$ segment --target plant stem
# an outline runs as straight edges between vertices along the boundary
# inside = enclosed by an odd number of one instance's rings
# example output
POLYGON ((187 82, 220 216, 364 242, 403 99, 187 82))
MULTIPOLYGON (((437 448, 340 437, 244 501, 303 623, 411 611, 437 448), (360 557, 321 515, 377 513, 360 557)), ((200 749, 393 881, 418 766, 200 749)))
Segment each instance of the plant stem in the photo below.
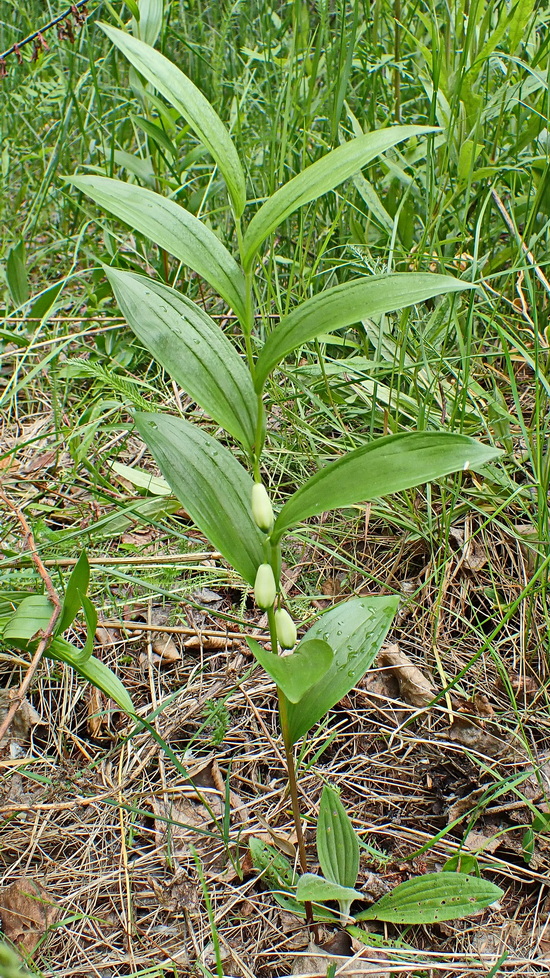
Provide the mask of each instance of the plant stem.
MULTIPOLYGON (((288 783, 297 840, 300 868, 302 873, 307 873, 307 858, 302 828, 294 759, 289 729, 287 706, 285 696, 281 689, 277 687, 280 723, 284 747, 288 783)), ((268 616, 273 654, 278 654, 278 643, 276 631, 274 610, 272 606, 267 612, 268 616)), ((306 922, 309 927, 314 926, 312 906, 310 902, 304 902, 306 922)))

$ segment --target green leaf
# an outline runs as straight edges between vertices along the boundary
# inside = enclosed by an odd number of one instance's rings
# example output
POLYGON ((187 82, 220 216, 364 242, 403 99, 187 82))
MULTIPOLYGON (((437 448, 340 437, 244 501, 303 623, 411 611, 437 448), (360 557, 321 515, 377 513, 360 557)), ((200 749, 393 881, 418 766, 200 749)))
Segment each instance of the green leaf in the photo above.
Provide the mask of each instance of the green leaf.
POLYGON ((333 900, 345 902, 350 902, 354 900, 365 900, 364 895, 351 888, 345 887, 314 874, 306 873, 299 878, 296 893, 296 898, 301 902, 309 901, 317 903, 333 900))
POLYGON ((306 634, 303 640, 321 639, 329 644, 333 651, 334 657, 329 668, 322 678, 311 688, 299 704, 288 703, 289 732, 292 743, 297 741, 337 703, 343 698, 365 673, 372 663, 383 642, 397 609, 398 599, 395 595, 354 599, 340 604, 321 617, 306 634))
POLYGON ((310 688, 320 680, 330 666, 333 658, 332 650, 326 642, 321 640, 302 641, 291 655, 281 656, 266 651, 258 642, 251 638, 246 638, 248 645, 257 660, 282 691, 291 703, 299 703, 310 688))
POLYGON ((270 334, 259 356, 256 366, 256 389, 260 392, 269 373, 288 353, 320 335, 350 326, 364 319, 397 310, 439 295, 473 288, 470 284, 446 275, 406 272, 355 279, 321 292, 304 302, 282 319, 270 334))
POLYGON ((135 466, 129 466, 116 461, 111 461, 111 469, 128 482, 136 487, 144 490, 154 496, 164 496, 171 495, 172 491, 166 480, 160 477, 156 477, 146 470, 135 466))
POLYGON ((6 262, 6 278, 10 295, 15 306, 18 307, 24 304, 30 298, 30 292, 27 273, 25 255, 25 248, 23 240, 21 240, 11 247, 8 252, 6 262))
POLYGON ((243 261, 246 271, 250 268, 258 248, 271 232, 298 208, 333 189, 352 176, 378 156, 402 141, 414 135, 421 135, 436 131, 433 127, 410 126, 396 126, 362 135, 336 148, 305 169, 269 197, 251 220, 244 236, 243 249, 243 261))
POLYGON ((123 684, 115 674, 103 663, 93 656, 83 660, 81 651, 62 638, 57 637, 46 650, 45 656, 55 660, 63 662, 71 667, 84 679, 99 689, 108 697, 114 701, 126 713, 136 716, 131 698, 123 684))
POLYGON ((174 160, 178 155, 178 152, 175 146, 160 125, 145 118, 140 116, 133 116, 132 121, 143 131, 162 149, 174 160))
POLYGON ((90 599, 83 593, 81 597, 84 616, 86 623, 86 640, 85 645, 80 654, 83 661, 89 660, 93 650, 95 633, 97 626, 98 618, 97 613, 90 599))
POLYGON ((213 286, 241 319, 245 319, 245 286, 243 274, 234 259, 214 233, 197 218, 174 201, 146 188, 102 176, 80 175, 67 178, 68 182, 92 198, 95 202, 195 271, 213 286))
POLYGON ((230 452, 200 428, 180 418, 160 414, 136 413, 135 418, 136 426, 157 461, 164 477, 201 531, 246 581, 253 586, 258 566, 263 562, 264 536, 252 520, 251 507, 252 478, 230 452))
POLYGON ((280 889, 293 888, 296 884, 296 874, 289 860, 272 846, 255 837, 251 836, 249 840, 249 847, 254 868, 261 874, 265 883, 273 889, 280 889))
POLYGON ((164 5, 163 0, 139 0, 139 19, 136 23, 134 32, 143 41, 150 45, 155 45, 162 27, 164 11, 163 9, 164 5))
MULTIPOLYGON (((271 890, 275 901, 284 909, 292 913, 304 916, 304 909, 303 904, 296 901, 291 893, 279 892, 296 888, 296 874, 288 859, 280 853, 273 847, 252 836, 249 840, 249 845, 253 866, 261 875, 262 879, 271 890)), ((323 908, 319 908, 316 912, 316 918, 320 920, 338 921, 334 914, 323 908)))
POLYGON ((367 501, 437 479, 454 472, 478 468, 499 455, 500 451, 461 434, 430 432, 402 432, 376 439, 365 446, 344 455, 318 472, 296 491, 283 506, 275 522, 271 538, 274 544, 280 539, 282 533, 303 520, 326 511, 367 501))
POLYGON ((90 571, 88 559, 85 551, 83 551, 73 569, 66 588, 61 614, 56 626, 56 634, 60 634, 70 627, 76 617, 82 606, 82 595, 86 595, 89 585, 90 571))
POLYGON ((52 603, 46 595, 33 594, 23 599, 10 619, 4 627, 2 638, 6 644, 14 646, 19 649, 25 649, 32 648, 38 644, 39 639, 38 632, 46 629, 51 619, 54 609, 52 603))
POLYGON ((225 126, 205 96, 179 68, 159 52, 142 41, 118 29, 104 23, 100 23, 101 28, 141 75, 149 81, 185 119, 215 160, 226 182, 236 216, 241 217, 246 201, 245 177, 235 146, 225 126))
POLYGON ((129 272, 106 268, 106 273, 120 308, 132 329, 144 345, 177 383, 216 421, 250 451, 254 445, 257 419, 257 399, 248 369, 230 341, 212 319, 193 302, 176 291, 146 277, 129 272))
POLYGON ((503 892, 500 888, 485 880, 459 873, 442 872, 425 875, 402 883, 372 906, 357 915, 356 920, 378 920, 400 924, 427 924, 464 917, 490 905, 502 897, 503 892))
POLYGON ((350 820, 337 793, 328 786, 324 786, 320 804, 316 835, 317 852, 321 868, 326 879, 346 887, 355 887, 359 869, 359 842, 350 820))

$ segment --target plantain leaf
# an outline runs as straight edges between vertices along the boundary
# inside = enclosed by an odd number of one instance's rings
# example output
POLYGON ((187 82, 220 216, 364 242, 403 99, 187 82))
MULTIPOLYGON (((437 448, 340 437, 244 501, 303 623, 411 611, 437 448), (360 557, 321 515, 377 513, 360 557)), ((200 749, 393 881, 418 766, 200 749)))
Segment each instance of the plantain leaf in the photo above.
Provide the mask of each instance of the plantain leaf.
POLYGON ((251 517, 252 478, 230 452, 200 428, 182 419, 166 415, 139 412, 135 416, 136 427, 154 456, 164 477, 193 520, 210 541, 249 584, 254 584, 257 569, 264 559, 264 538, 251 517))
POLYGON ((328 510, 367 501, 426 482, 437 479, 454 472, 471 468, 476 469, 502 453, 465 435, 434 432, 403 432, 376 439, 365 446, 346 454, 317 473, 289 498, 282 508, 275 522, 271 537, 273 544, 279 540, 283 532, 300 521, 328 510))
POLYGON ((293 744, 301 737, 350 691, 371 665, 383 642, 397 609, 398 598, 394 596, 376 596, 354 599, 340 604, 325 614, 309 629, 302 641, 320 639, 330 644, 334 655, 329 668, 318 682, 310 688, 299 704, 288 703, 289 734, 293 744))
POLYGON ((332 650, 326 642, 321 640, 302 641, 291 655, 281 656, 265 650, 258 642, 251 638, 246 639, 252 653, 268 674, 284 693, 289 702, 296 703, 300 702, 310 688, 320 680, 329 667, 333 658, 332 650))
POLYGON ((470 284, 446 275, 410 272, 366 277, 352 280, 326 290, 305 301, 280 321, 269 336, 259 356, 256 367, 256 390, 261 390, 269 373, 287 354, 323 333, 331 333, 338 329, 347 327, 364 319, 397 310, 439 295, 471 288, 470 284))
POLYGON ((206 97, 180 69, 162 54, 149 45, 125 32, 101 22, 100 27, 140 74, 150 82, 185 119, 215 160, 226 182, 236 216, 241 217, 246 201, 245 177, 238 154, 226 128, 206 97))
POLYGON ((299 878, 296 893, 296 898, 301 902, 307 901, 316 902, 323 902, 333 900, 342 901, 348 903, 354 900, 364 900, 365 896, 352 888, 345 887, 333 882, 327 880, 320 876, 310 873, 306 873, 299 878))
POLYGON ((326 879, 345 887, 355 887, 359 870, 359 841, 338 794, 325 784, 321 798, 316 835, 317 852, 321 868, 326 879))
POLYGON ((405 139, 436 131, 433 127, 407 125, 391 127, 362 135, 336 148, 311 165, 285 184, 267 199, 252 219, 244 235, 243 248, 243 263, 246 270, 250 269, 255 255, 262 243, 271 232, 298 208, 333 189, 352 176, 378 156, 405 139))
POLYGON ((95 202, 195 271, 213 286, 241 319, 245 319, 245 287, 243 274, 234 259, 214 233, 197 218, 174 201, 143 187, 102 176, 89 175, 69 176, 67 181, 92 198, 95 202))
POLYGON ((83 678, 99 689, 120 706, 122 710, 131 715, 136 716, 131 698, 122 682, 108 667, 94 656, 90 656, 84 659, 82 655, 82 650, 76 648, 61 637, 56 637, 45 652, 46 657, 63 662, 71 667, 83 678))
POLYGON ((134 273, 107 268, 106 272, 121 311, 140 340, 176 382, 215 420, 249 450, 254 446, 257 418, 257 399, 248 370, 232 344, 212 319, 193 302, 173 289, 134 273))
POLYGON ((425 875, 402 883, 366 910, 357 915, 356 920, 378 920, 401 924, 428 924, 463 917, 490 905, 502 897, 503 891, 495 885, 482 879, 460 873, 440 872, 425 875))

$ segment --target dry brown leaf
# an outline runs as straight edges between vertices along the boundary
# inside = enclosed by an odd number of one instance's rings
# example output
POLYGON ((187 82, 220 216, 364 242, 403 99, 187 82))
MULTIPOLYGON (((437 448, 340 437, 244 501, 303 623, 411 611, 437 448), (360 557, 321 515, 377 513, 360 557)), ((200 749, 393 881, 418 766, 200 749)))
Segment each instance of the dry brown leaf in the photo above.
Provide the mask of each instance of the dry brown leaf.
MULTIPOLYGON (((14 740, 21 744, 28 739, 32 727, 37 725, 43 723, 42 718, 26 698, 24 698, 17 710, 13 718, 6 734, 0 743, 0 747, 10 740, 14 740)), ((8 689, 0 690, 0 724, 6 715, 12 703, 12 694, 17 695, 17 686, 12 689, 8 689)))
POLYGON ((464 845, 474 852, 494 853, 506 840, 497 823, 489 823, 480 830, 471 830, 464 841, 464 845))
POLYGON ((498 738, 485 729, 485 718, 493 717, 493 710, 487 697, 483 694, 477 693, 470 701, 458 697, 453 704, 454 711, 453 720, 448 735, 450 740, 479 751, 484 754, 495 757, 509 748, 508 740, 504 732, 501 732, 498 738))
POLYGON ((25 954, 32 954, 50 927, 55 923, 59 916, 59 911, 49 893, 38 881, 25 877, 21 877, 0 891, 0 915, 4 936, 25 954))
POLYGON ((192 913, 198 911, 200 907, 200 896, 198 887, 182 872, 175 875, 171 880, 161 883, 151 878, 149 882, 161 907, 166 910, 178 914, 187 911, 192 913))
POLYGON ((508 744, 505 738, 500 739, 487 732, 481 727, 465 717, 455 717, 448 734, 450 740, 488 756, 495 757, 508 749, 508 744))
POLYGON ((337 966, 336 976, 344 975, 349 977, 370 974, 374 971, 381 978, 390 978, 389 972, 380 972, 380 962, 388 961, 387 955, 366 947, 363 954, 371 960, 365 960, 359 956, 351 957, 324 953, 322 949, 311 941, 306 954, 299 954, 291 965, 292 971, 290 978, 296 978, 296 976, 311 976, 311 978, 326 978, 327 969, 332 964, 337 966))
POLYGON ((232 639, 218 636, 213 636, 206 633, 202 633, 191 636, 183 643, 186 649, 198 648, 209 649, 224 649, 227 647, 232 647, 234 643, 232 639))
POLYGON ((463 527, 451 527, 449 536, 450 535, 462 550, 461 560, 460 562, 462 567, 475 573, 482 569, 488 561, 488 556, 484 546, 475 536, 471 536, 466 540, 463 527))
POLYGON ((159 658, 161 665, 168 665, 181 660, 181 655, 171 635, 165 632, 155 632, 151 643, 153 654, 159 658))
POLYGON ((92 738, 99 739, 112 736, 110 721, 110 714, 108 708, 108 701, 104 694, 95 686, 89 685, 87 692, 87 726, 88 732, 92 738))
POLYGON ((58 450, 50 450, 41 455, 34 456, 30 463, 23 468, 23 476, 27 476, 40 470, 45 468, 49 468, 56 460, 58 456, 58 450))
POLYGON ((392 645, 382 650, 378 657, 378 665, 385 669, 391 670, 391 676, 397 680, 399 687, 400 697, 414 706, 421 707, 428 705, 434 698, 436 692, 435 688, 406 654, 401 652, 398 645, 392 645))

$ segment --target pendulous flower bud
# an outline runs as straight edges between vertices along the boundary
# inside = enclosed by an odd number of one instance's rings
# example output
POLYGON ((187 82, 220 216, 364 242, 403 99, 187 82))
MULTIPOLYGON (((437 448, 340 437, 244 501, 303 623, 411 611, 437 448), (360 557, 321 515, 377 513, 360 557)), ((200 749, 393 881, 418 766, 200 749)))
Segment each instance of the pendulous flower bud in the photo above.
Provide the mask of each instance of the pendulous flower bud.
POLYGON ((258 568, 255 581, 254 593, 256 604, 261 608, 266 610, 272 607, 274 603, 276 595, 276 583, 271 565, 267 563, 263 563, 258 568))
POLYGON ((271 502, 263 483, 254 483, 252 490, 251 503, 252 515, 255 523, 264 533, 268 533, 272 529, 273 523, 273 512, 271 502))
POLYGON ((296 626, 292 618, 286 609, 280 608, 275 613, 275 621, 278 641, 283 649, 290 649, 295 646, 297 639, 297 633, 296 626))

